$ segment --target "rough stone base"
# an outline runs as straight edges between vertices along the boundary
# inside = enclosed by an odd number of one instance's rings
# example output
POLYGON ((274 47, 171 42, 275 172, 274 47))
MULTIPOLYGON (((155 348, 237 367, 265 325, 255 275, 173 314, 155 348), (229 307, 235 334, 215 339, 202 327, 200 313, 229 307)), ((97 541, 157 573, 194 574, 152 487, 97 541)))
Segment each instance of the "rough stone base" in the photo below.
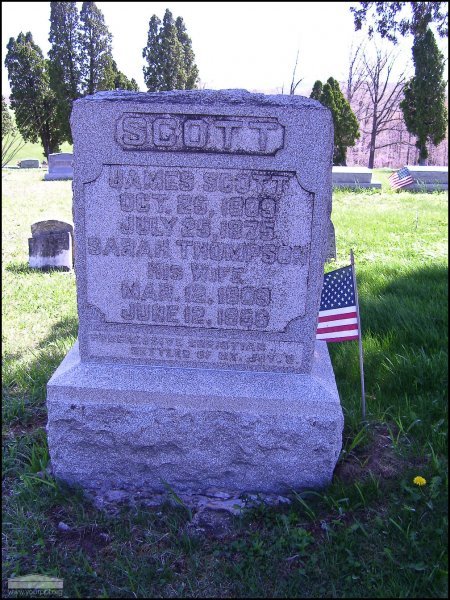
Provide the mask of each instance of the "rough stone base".
POLYGON ((211 489, 247 493, 282 493, 313 487, 322 487, 330 482, 342 445, 343 416, 326 342, 317 342, 313 368, 310 375, 94 364, 81 362, 76 343, 48 383, 48 439, 53 471, 56 477, 101 494, 118 496, 166 492, 170 489, 177 493, 202 494, 211 489))

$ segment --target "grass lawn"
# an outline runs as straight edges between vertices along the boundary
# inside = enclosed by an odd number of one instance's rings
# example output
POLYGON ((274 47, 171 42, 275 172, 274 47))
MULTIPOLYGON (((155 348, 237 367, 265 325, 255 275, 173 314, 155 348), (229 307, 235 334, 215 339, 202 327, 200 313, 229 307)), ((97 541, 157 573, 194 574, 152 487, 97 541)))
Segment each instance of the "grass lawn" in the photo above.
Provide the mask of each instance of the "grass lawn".
POLYGON ((71 221, 71 181, 43 182, 40 172, 3 172, 3 595, 7 595, 7 577, 41 573, 63 578, 65 597, 417 597, 448 598, 447 328, 448 268, 448 196, 443 192, 428 194, 389 191, 387 184, 388 170, 377 170, 374 177, 383 182, 383 191, 334 192, 332 217, 336 232, 338 259, 327 265, 327 271, 347 264, 350 247, 354 249, 362 320, 368 423, 361 426, 360 389, 357 342, 329 344, 345 418, 344 443, 332 484, 325 490, 294 494, 290 506, 253 508, 227 520, 222 531, 199 531, 189 525, 190 513, 181 506, 164 505, 153 510, 122 507, 117 515, 96 510, 79 492, 59 484, 44 470, 49 459, 46 441, 46 383, 77 337, 75 276, 70 273, 33 271, 27 267, 30 224, 47 217, 71 221), (418 486, 412 482, 417 475, 426 479, 426 485, 418 486))

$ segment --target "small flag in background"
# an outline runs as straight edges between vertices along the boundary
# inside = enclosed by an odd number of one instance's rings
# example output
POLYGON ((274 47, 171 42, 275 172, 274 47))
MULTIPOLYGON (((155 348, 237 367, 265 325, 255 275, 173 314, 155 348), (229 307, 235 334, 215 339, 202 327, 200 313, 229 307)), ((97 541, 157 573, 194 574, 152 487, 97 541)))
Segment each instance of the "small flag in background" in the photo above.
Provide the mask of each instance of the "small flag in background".
POLYGON ((359 338, 357 306, 353 280, 353 270, 352 265, 327 273, 324 277, 318 320, 318 324, 316 338, 328 342, 337 342, 354 340, 359 338))
POLYGON ((399 189, 405 186, 415 183, 415 181, 406 167, 402 167, 398 172, 392 173, 389 178, 390 184, 392 189, 399 189))

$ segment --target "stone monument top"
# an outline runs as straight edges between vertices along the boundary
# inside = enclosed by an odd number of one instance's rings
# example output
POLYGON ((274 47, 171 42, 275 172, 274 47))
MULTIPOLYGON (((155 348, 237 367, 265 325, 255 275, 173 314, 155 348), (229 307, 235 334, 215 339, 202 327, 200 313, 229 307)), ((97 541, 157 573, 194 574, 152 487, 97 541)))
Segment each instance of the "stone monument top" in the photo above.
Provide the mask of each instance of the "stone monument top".
POLYGON ((74 141, 74 209, 77 244, 76 266, 80 328, 79 334, 81 358, 89 361, 266 371, 308 372, 311 368, 315 339, 315 329, 325 260, 331 204, 332 119, 328 110, 315 100, 297 96, 267 96, 239 90, 204 90, 151 93, 103 92, 75 101, 71 122, 74 141))
POLYGON ((238 90, 214 91, 201 90, 152 93, 104 92, 75 101, 71 121, 74 144, 74 230, 80 342, 73 347, 48 383, 48 440, 54 475, 106 497, 139 497, 164 491, 165 483, 188 496, 208 491, 275 493, 326 485, 330 481, 342 444, 343 416, 326 342, 315 340, 325 260, 329 254, 332 177, 333 129, 330 111, 314 100, 295 96, 266 96, 238 90))

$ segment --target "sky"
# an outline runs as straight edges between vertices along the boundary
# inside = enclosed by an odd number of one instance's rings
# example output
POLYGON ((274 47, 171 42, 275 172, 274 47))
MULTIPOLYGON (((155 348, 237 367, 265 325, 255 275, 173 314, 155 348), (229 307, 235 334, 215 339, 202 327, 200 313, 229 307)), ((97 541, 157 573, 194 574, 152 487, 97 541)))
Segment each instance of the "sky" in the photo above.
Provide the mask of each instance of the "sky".
MULTIPOLYGON (((149 20, 154 13, 162 20, 166 8, 170 9, 175 18, 181 15, 191 38, 201 81, 201 87, 212 89, 231 89, 236 88, 273 93, 288 93, 298 52, 296 80, 302 79, 296 92, 308 96, 316 79, 324 81, 331 76, 340 81, 346 81, 351 47, 368 38, 364 32, 355 32, 350 7, 359 3, 351 2, 106 2, 97 2, 113 38, 113 55, 119 68, 129 78, 134 77, 141 90, 146 91, 142 70, 143 65, 142 50, 146 44, 149 20)), ((50 46, 48 41, 50 8, 50 2, 2 2, 2 94, 8 97, 10 90, 4 63, 8 39, 31 30, 34 40, 46 55, 50 46)), ((387 41, 379 40, 376 44, 399 55, 396 62, 397 68, 406 67, 410 75, 414 74, 411 56, 412 37, 408 36, 395 47, 387 41)), ((436 37, 440 48, 447 57, 447 41, 436 37)))

